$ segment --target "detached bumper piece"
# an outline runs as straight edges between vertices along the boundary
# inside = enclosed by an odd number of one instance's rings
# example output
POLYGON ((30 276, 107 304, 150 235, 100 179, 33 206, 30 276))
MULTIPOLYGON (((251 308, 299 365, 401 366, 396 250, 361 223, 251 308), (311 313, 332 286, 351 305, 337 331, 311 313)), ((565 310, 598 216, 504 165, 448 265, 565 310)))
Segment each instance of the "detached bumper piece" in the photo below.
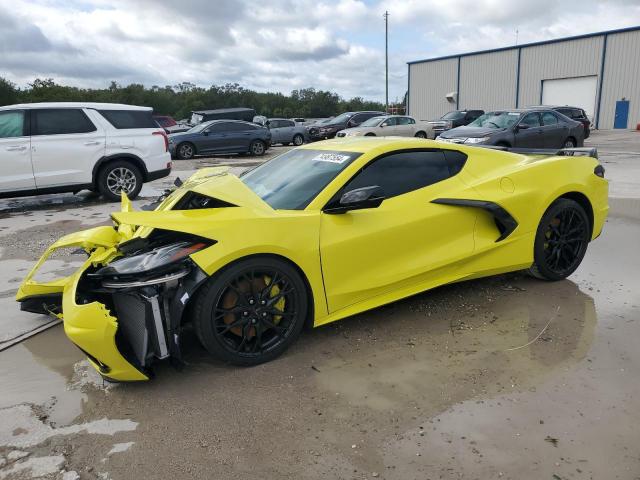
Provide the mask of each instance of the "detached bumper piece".
POLYGON ((136 281, 116 281, 109 279, 97 279, 90 274, 84 275, 78 286, 78 305, 72 311, 71 318, 65 313, 65 330, 69 338, 86 353, 96 369, 107 379, 113 381, 126 381, 145 380, 152 376, 151 366, 157 361, 170 358, 175 366, 182 366, 182 359, 179 345, 181 320, 190 295, 208 276, 193 264, 192 266, 155 278, 136 281), (99 316, 96 312, 90 312, 91 318, 77 313, 82 307, 96 306, 109 313, 110 321, 92 321, 99 316))

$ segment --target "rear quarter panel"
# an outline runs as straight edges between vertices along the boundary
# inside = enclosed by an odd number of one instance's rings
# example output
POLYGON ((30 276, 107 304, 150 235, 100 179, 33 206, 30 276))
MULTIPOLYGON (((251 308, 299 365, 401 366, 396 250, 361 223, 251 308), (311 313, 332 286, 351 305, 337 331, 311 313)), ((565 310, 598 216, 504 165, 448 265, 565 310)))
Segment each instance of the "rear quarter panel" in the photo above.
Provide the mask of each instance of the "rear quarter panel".
POLYGON ((583 194, 589 201, 593 211, 594 221, 592 238, 596 237, 600 232, 608 211, 608 182, 592 173, 599 161, 589 157, 541 156, 526 156, 488 150, 481 152, 469 152, 469 159, 462 173, 478 195, 479 199, 488 200, 498 203, 516 219, 518 226, 508 238, 496 245, 495 238, 495 224, 488 214, 480 216, 477 224, 476 251, 503 251, 500 258, 490 258, 498 264, 504 262, 522 266, 530 265, 533 261, 533 244, 536 231, 543 214, 555 200, 564 195, 575 193, 583 194))

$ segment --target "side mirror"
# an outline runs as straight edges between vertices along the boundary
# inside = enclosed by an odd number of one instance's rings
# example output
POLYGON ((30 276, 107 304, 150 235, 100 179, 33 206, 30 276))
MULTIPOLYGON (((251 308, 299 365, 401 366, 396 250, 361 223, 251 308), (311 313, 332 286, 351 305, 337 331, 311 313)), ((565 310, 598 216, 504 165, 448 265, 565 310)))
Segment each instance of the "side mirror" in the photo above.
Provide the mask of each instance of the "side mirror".
POLYGON ((520 124, 516 126, 516 131, 529 129, 531 127, 527 124, 520 124))
POLYGON ((352 120, 349 120, 347 123, 347 127, 354 127, 358 125, 357 123, 352 120))
POLYGON ((202 135, 207 136, 209 135, 209 131, 208 130, 204 130, 202 133, 202 135))
POLYGON ((369 186, 352 190, 344 193, 340 199, 339 204, 324 209, 324 213, 333 214, 340 214, 345 213, 351 210, 355 210, 373 208, 377 208, 385 198, 383 190, 378 186, 369 186))
POLYGON ((383 128, 387 126, 387 124, 386 123, 382 123, 380 126, 380 128, 383 128))

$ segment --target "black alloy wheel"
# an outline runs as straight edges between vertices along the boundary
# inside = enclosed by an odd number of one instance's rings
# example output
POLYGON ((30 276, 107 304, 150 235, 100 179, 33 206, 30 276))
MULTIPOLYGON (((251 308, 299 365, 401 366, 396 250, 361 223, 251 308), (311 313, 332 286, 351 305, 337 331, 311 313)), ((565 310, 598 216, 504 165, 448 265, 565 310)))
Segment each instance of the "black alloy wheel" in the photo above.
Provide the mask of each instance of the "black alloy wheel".
POLYGON ((542 218, 537 231, 534 248, 534 263, 529 272, 536 277, 547 280, 560 280, 569 276, 577 269, 585 255, 591 235, 591 228, 589 219, 583 207, 575 201, 568 199, 559 199, 551 205, 542 218))
POLYGON ((238 262, 208 281, 196 298, 194 323, 199 338, 204 347, 217 358, 229 363, 246 366, 259 364, 270 360, 281 354, 298 337, 306 318, 308 301, 305 286, 296 270, 285 262, 276 259, 257 257, 238 262))

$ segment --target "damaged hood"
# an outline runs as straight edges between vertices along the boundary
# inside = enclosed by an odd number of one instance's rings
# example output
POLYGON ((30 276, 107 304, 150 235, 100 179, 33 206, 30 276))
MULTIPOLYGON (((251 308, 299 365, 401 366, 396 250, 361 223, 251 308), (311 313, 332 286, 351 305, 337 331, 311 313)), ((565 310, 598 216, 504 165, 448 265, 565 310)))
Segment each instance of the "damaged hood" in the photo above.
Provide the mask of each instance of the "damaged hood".
POLYGON ((190 234, 216 241, 219 235, 238 225, 238 221, 271 218, 276 212, 237 177, 223 168, 211 168, 198 171, 179 187, 167 195, 155 209, 150 211, 134 211, 130 200, 123 193, 121 211, 111 215, 115 226, 102 226, 66 235, 49 247, 22 283, 16 297, 19 300, 36 295, 60 294, 73 276, 56 279, 50 282, 36 282, 33 278, 35 273, 56 249, 72 247, 82 248, 90 256, 82 270, 89 266, 105 265, 121 255, 119 246, 136 237, 147 237, 154 229, 165 230, 190 234), (183 206, 186 195, 200 199, 204 196, 211 205, 202 207, 190 205, 183 206))
POLYGON ((219 227, 224 223, 258 217, 274 215, 274 210, 236 176, 228 172, 226 168, 201 169, 170 194, 153 211, 134 211, 123 204, 122 211, 111 215, 124 242, 134 237, 145 237, 155 228, 192 234, 205 238, 215 239, 215 225, 219 227), (194 207, 189 208, 181 206, 181 201, 189 194, 203 195, 214 201, 212 206, 200 208, 194 207))

